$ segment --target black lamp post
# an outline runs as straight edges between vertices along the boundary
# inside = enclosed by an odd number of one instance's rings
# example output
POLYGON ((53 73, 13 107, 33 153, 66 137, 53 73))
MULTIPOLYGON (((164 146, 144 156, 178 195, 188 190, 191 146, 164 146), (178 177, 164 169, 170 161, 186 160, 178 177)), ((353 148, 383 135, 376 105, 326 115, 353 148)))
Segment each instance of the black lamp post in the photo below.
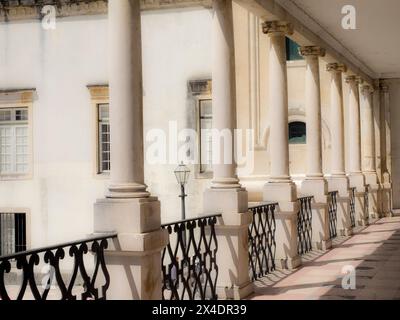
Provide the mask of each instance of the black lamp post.
POLYGON ((190 169, 182 162, 181 163, 174 171, 177 181, 181 188, 181 195, 179 196, 181 199, 182 216, 182 220, 186 220, 185 203, 185 199, 187 196, 185 192, 185 187, 188 181, 190 173, 190 169))

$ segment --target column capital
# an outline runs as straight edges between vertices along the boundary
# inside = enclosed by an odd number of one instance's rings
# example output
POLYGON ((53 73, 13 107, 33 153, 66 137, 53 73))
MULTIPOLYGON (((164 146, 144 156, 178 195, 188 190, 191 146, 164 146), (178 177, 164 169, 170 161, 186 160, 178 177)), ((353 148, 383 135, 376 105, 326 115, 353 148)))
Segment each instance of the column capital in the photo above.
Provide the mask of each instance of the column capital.
POLYGON ((316 46, 303 46, 299 48, 299 54, 305 57, 310 56, 319 56, 324 57, 326 53, 326 50, 323 48, 316 46))
POLYGON ((347 72, 347 67, 346 65, 341 63, 336 63, 337 62, 333 63, 328 63, 326 66, 326 70, 329 72, 336 72, 340 73, 347 72))
POLYGON ((282 21, 265 21, 262 25, 262 29, 264 34, 273 35, 281 34, 284 35, 292 35, 294 31, 293 25, 290 23, 282 21))
POLYGON ((362 83, 363 81, 360 76, 354 75, 350 75, 345 78, 346 83, 353 84, 357 84, 357 85, 362 83))
POLYGON ((375 90, 373 85, 369 83, 365 82, 364 81, 361 85, 361 92, 365 94, 370 94, 374 92, 375 90))
POLYGON ((382 92, 387 93, 389 91, 389 87, 387 83, 385 82, 380 82, 379 87, 382 92))

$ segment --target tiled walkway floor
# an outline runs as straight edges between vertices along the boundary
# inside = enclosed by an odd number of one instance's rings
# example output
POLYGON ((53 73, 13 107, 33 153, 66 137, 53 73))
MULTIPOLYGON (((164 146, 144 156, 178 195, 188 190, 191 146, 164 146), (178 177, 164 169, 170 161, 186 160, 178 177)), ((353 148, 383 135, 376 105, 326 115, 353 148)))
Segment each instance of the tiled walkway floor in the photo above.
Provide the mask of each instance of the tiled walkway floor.
POLYGON ((303 263, 302 267, 293 271, 279 271, 256 282, 256 291, 252 299, 308 300, 323 299, 400 299, 400 217, 385 218, 378 221, 347 239, 337 239, 333 249, 326 253, 312 253, 313 257, 307 257, 308 261, 303 263), (346 290, 342 288, 343 267, 353 265, 356 269, 356 290, 346 290), (342 240, 341 244, 336 243, 342 240))

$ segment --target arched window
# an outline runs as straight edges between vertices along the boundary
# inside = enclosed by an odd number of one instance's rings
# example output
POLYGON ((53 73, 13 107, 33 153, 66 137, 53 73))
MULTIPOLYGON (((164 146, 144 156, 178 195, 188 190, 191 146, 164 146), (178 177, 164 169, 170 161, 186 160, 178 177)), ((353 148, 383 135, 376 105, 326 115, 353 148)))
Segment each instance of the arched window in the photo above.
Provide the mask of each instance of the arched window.
POLYGON ((306 142, 306 125, 304 122, 300 122, 296 121, 298 122, 293 122, 289 123, 289 144, 305 144, 306 142))

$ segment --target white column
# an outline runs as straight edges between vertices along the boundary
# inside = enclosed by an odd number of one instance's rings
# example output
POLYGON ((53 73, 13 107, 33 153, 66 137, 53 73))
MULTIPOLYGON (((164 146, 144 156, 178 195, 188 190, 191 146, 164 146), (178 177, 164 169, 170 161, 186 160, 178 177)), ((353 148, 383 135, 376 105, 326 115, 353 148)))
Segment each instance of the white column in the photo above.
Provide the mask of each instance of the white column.
POLYGON ((359 96, 359 87, 360 79, 355 76, 347 76, 346 81, 349 85, 350 92, 349 93, 349 117, 348 119, 349 123, 348 127, 349 157, 349 170, 350 174, 361 174, 361 144, 360 119, 359 96))
POLYGON ((375 138, 372 102, 372 97, 373 89, 371 85, 367 84, 363 84, 361 88, 361 105, 362 125, 361 129, 362 135, 362 170, 364 173, 371 173, 376 174, 375 146, 375 138))
POLYGON ((347 71, 347 67, 343 64, 337 63, 329 63, 327 66, 327 71, 331 73, 330 88, 330 118, 331 140, 331 176, 328 180, 328 185, 329 191, 338 191, 337 226, 338 234, 348 236, 352 234, 350 212, 349 181, 345 172, 345 150, 344 127, 343 97, 342 82, 342 74, 347 71))
POLYGON ((291 180, 289 172, 288 116, 288 93, 286 53, 286 45, 285 36, 293 34, 293 26, 288 23, 280 21, 268 21, 263 24, 263 32, 269 36, 270 43, 268 59, 269 79, 269 104, 268 106, 269 110, 270 136, 268 142, 269 155, 271 164, 270 169, 270 177, 263 190, 263 200, 268 201, 279 202, 279 207, 276 216, 276 264, 278 268, 295 268, 302 263, 297 251, 297 215, 299 208, 297 200, 297 192, 295 184, 291 180))
POLYGON ((212 50, 213 50, 212 70, 213 88, 212 92, 213 104, 213 128, 218 130, 224 138, 224 143, 216 144, 214 140, 213 146, 218 147, 213 149, 213 166, 214 178, 212 182, 212 188, 240 188, 239 180, 236 174, 236 166, 234 159, 234 129, 236 126, 236 108, 235 103, 236 99, 235 80, 235 62, 232 8, 231 1, 222 0, 214 1, 213 34, 212 50), (224 136, 228 135, 228 139, 224 136))
POLYGON ((331 138, 332 136, 331 145, 331 175, 334 176, 345 177, 345 154, 344 125, 343 102, 342 79, 342 73, 347 71, 347 67, 345 65, 337 63, 331 63, 327 65, 327 71, 331 73, 330 90, 330 108, 331 138))
POLYGON ((140 299, 145 300, 161 299, 162 278, 161 273, 161 252, 168 242, 168 235, 166 230, 161 230, 160 202, 154 197, 150 197, 144 182, 142 82, 141 45, 140 1, 134 0, 108 1, 109 27, 109 65, 110 99, 111 155, 111 182, 105 199, 98 199, 94 206, 94 233, 118 232, 118 239, 114 241, 109 250, 105 253, 107 266, 110 276, 110 287, 108 291, 108 298, 122 300, 140 299))
POLYGON ((329 222, 328 199, 327 195, 328 187, 322 171, 322 141, 321 118, 320 76, 319 63, 319 57, 325 55, 325 50, 319 47, 313 46, 300 47, 300 54, 306 59, 305 86, 305 101, 307 134, 307 163, 306 178, 302 183, 301 190, 304 195, 310 195, 314 196, 312 207, 312 212, 313 216, 312 223, 312 238, 313 246, 318 249, 327 249, 331 247, 331 243, 329 231, 329 222))
POLYGON ((143 114, 142 67, 141 26, 140 1, 123 1, 110 1, 108 14, 109 24, 109 68, 110 114, 111 158, 111 180, 107 197, 114 198, 141 198, 149 196, 144 183, 143 114))
POLYGON ((233 24, 232 0, 213 0, 212 44, 213 62, 212 66, 213 84, 213 129, 217 129, 221 133, 218 137, 213 134, 213 162, 214 178, 211 185, 204 193, 204 212, 211 213, 221 213, 222 217, 216 227, 218 246, 217 258, 219 271, 217 286, 217 293, 220 298, 241 299, 251 294, 254 290, 253 285, 249 277, 248 267, 249 263, 248 256, 248 228, 253 216, 248 210, 248 195, 246 190, 242 188, 236 175, 236 165, 233 158, 233 132, 236 127, 236 113, 235 66, 233 24), (224 143, 216 144, 216 140, 225 135, 224 143))
POLYGON ((382 141, 381 145, 382 153, 381 151, 382 159, 382 173, 383 187, 381 195, 382 195, 382 210, 384 215, 388 216, 392 216, 392 192, 391 169, 391 126, 389 96, 389 85, 385 82, 381 81, 380 87, 381 89, 381 129, 382 127, 381 136, 382 141))
POLYGON ((346 81, 349 85, 349 100, 348 107, 349 111, 348 118, 348 139, 349 161, 349 177, 350 187, 356 187, 356 199, 355 203, 356 209, 356 213, 355 217, 358 224, 361 225, 368 225, 368 220, 367 211, 365 207, 364 199, 365 191, 365 178, 361 170, 361 142, 360 119, 359 90, 359 85, 362 80, 355 75, 346 77, 346 81))
POLYGON ((288 133, 288 100, 287 77, 286 49, 285 36, 293 32, 291 25, 283 22, 274 21, 263 24, 263 32, 268 35, 270 39, 269 64, 269 100, 270 134, 269 143, 271 167, 270 172, 270 182, 290 182, 291 180, 289 173, 289 156, 288 133))
POLYGON ((360 107, 361 111, 361 129, 362 159, 362 170, 365 177, 365 182, 368 188, 369 195, 368 198, 368 211, 371 218, 376 218, 378 214, 378 197, 379 187, 376 168, 375 138, 374 118, 372 100, 373 96, 372 95, 374 91, 373 86, 365 82, 361 87, 360 107))
POLYGON ((319 179, 323 178, 322 167, 322 148, 321 113, 320 81, 319 66, 319 56, 325 56, 325 50, 319 47, 312 46, 300 47, 300 52, 303 57, 305 57, 306 63, 305 90, 306 123, 307 125, 307 164, 306 179, 319 179))

